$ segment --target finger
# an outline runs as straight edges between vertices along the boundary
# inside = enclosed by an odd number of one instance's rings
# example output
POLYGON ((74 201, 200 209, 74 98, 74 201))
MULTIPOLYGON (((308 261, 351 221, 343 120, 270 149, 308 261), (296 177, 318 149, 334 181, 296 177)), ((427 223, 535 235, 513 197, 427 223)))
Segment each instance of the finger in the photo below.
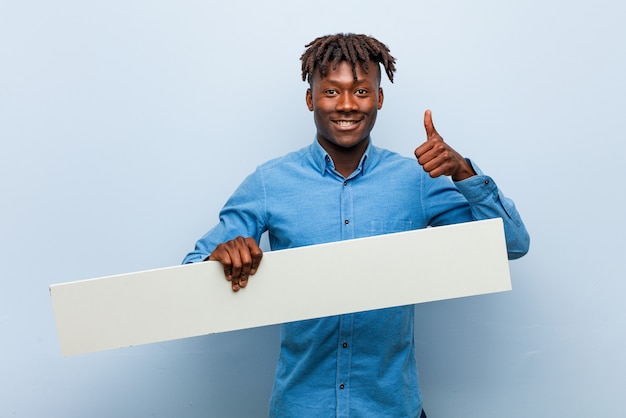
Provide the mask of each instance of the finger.
POLYGON ((229 253, 225 250, 225 246, 221 243, 210 255, 207 259, 213 261, 218 261, 222 264, 225 277, 228 281, 232 281, 232 265, 229 253))
POLYGON ((239 253, 234 245, 227 246, 231 260, 230 267, 230 273, 231 287, 234 292, 237 292, 241 287, 241 282, 240 278, 241 270, 241 262, 239 257, 239 253))
POLYGON ((449 159, 441 155, 437 156, 426 163, 422 165, 424 170, 429 173, 430 177, 434 178, 438 177, 442 175, 449 175, 452 165, 449 159))
POLYGON ((230 241, 225 244, 225 248, 228 253, 230 259, 231 271, 231 275, 233 279, 239 278, 247 262, 248 266, 250 262, 245 242, 243 237, 240 236, 230 241))
POLYGON ((441 138, 434 126, 432 119, 432 114, 431 110, 426 110, 424 116, 424 126, 426 131, 427 141, 433 139, 437 138, 441 138))
POLYGON ((248 277, 251 273, 253 261, 251 250, 251 246, 256 245, 256 242, 251 237, 245 238, 240 236, 235 239, 240 262, 239 277, 248 277))
MULTIPOLYGON (((426 141, 419 146, 415 149, 414 154, 418 160, 418 161, 433 148, 434 144, 434 141, 426 141)), ((422 164, 422 162, 419 163, 422 164)))
POLYGON ((241 288, 247 287, 248 281, 249 276, 248 276, 243 273, 239 276, 238 283, 241 288))
MULTIPOLYGON (((256 254, 257 261, 259 256, 255 253, 257 248, 260 253, 260 250, 255 240, 250 237, 246 238, 239 236, 234 241, 235 247, 240 261, 237 265, 233 264, 234 269, 233 272, 233 277, 237 279, 239 287, 244 288, 248 283, 249 276, 255 272, 253 268, 256 254), (237 275, 237 270, 240 273, 237 275)), ((256 267, 258 267, 258 261, 256 262, 256 267)))
POLYGON ((241 288, 246 287, 249 282, 249 277, 256 274, 262 258, 262 252, 255 239, 248 237, 244 239, 246 247, 245 246, 241 253, 242 257, 242 270, 239 279, 239 284, 241 288))
POLYGON ((424 166, 429 163, 437 159, 446 152, 447 146, 444 142, 437 140, 428 140, 415 150, 415 155, 420 165, 424 166))
POLYGON ((418 157, 418 161, 424 170, 429 173, 431 177, 437 177, 441 175, 449 175, 454 167, 455 161, 453 158, 454 151, 445 143, 441 141, 426 141, 432 145, 428 151, 418 157))
POLYGON ((256 274, 262 259, 263 253, 254 239, 249 238, 249 246, 251 257, 250 275, 256 274))
POLYGON ((242 265, 242 269, 239 282, 241 287, 245 287, 248 282, 249 276, 254 275, 258 269, 262 256, 262 252, 257 243, 252 237, 243 238, 244 244, 241 253, 242 265))
POLYGON ((231 287, 233 291, 237 291, 241 288, 239 274, 236 275, 232 272, 234 271, 232 259, 231 259, 229 255, 230 263, 229 261, 228 265, 224 264, 224 269, 225 275, 227 280, 231 282, 231 287))

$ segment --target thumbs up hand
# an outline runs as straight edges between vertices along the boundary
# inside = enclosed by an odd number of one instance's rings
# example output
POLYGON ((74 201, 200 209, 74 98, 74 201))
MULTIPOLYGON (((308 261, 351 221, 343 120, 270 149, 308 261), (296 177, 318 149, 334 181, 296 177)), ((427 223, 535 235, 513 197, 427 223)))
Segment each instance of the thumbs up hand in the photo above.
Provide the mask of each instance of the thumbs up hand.
POLYGON ((427 140, 416 149, 414 153, 419 163, 426 172, 433 178, 443 175, 451 176, 454 181, 459 181, 470 177, 476 174, 470 165, 462 156, 446 143, 436 130, 432 121, 432 111, 426 110, 424 117, 424 123, 427 140))

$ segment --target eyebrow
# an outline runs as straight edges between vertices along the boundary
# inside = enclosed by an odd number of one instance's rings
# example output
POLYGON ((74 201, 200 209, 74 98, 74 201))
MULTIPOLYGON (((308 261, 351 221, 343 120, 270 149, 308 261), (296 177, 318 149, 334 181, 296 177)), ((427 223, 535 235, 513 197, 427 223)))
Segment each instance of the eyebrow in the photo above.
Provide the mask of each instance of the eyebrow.
MULTIPOLYGON (((320 80, 322 82, 327 82, 331 84, 344 84, 344 82, 340 80, 339 80, 326 77, 320 80)), ((360 79, 354 80, 354 78, 351 79, 352 84, 368 83, 368 79, 360 79)))

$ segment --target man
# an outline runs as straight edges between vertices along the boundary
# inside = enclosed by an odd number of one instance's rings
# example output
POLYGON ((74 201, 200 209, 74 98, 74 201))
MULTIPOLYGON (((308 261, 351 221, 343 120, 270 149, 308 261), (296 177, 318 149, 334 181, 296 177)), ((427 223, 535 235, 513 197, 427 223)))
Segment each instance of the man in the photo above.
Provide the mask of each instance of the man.
MULTIPOLYGON (((373 146, 370 135, 384 98, 381 82, 381 64, 392 83, 396 62, 386 46, 372 37, 352 34, 319 37, 309 44, 302 57, 302 77, 309 82, 305 103, 313 114, 317 133, 315 141, 310 146, 259 166, 235 191, 220 213, 220 223, 197 242, 195 250, 186 256, 184 263, 208 260, 220 261, 234 292, 242 290, 259 267, 262 256, 258 243, 263 232, 268 231, 271 249, 282 249, 489 218, 501 217, 504 222, 508 252, 511 259, 523 256, 528 251, 529 237, 513 203, 502 195, 493 181, 448 145, 435 130, 430 110, 424 113, 426 141, 414 150, 417 161, 373 146)), ((424 417, 414 354, 414 306, 399 307, 283 324, 281 328, 281 348, 270 406, 270 417, 424 417)), ((394 277, 381 277, 392 285, 394 277)))

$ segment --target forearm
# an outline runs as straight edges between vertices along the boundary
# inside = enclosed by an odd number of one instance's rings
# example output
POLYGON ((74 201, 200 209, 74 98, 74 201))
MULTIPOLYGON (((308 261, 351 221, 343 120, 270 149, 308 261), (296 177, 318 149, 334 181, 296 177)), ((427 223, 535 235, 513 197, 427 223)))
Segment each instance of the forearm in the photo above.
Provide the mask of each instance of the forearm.
POLYGON ((187 254, 183 261, 183 264, 203 261, 207 259, 218 245, 240 236, 247 238, 251 237, 258 243, 262 234, 266 229, 262 210, 263 206, 262 199, 258 193, 259 185, 256 176, 249 176, 238 188, 229 199, 219 213, 219 223, 198 240, 193 251, 187 254))
POLYGON ((465 197, 469 204, 473 220, 491 219, 500 217, 503 221, 507 248, 509 259, 513 259, 520 258, 528 252, 530 240, 529 235, 519 214, 512 200, 506 197, 498 187, 491 177, 484 175, 473 163, 472 165, 477 175, 455 183, 457 187, 465 197))

